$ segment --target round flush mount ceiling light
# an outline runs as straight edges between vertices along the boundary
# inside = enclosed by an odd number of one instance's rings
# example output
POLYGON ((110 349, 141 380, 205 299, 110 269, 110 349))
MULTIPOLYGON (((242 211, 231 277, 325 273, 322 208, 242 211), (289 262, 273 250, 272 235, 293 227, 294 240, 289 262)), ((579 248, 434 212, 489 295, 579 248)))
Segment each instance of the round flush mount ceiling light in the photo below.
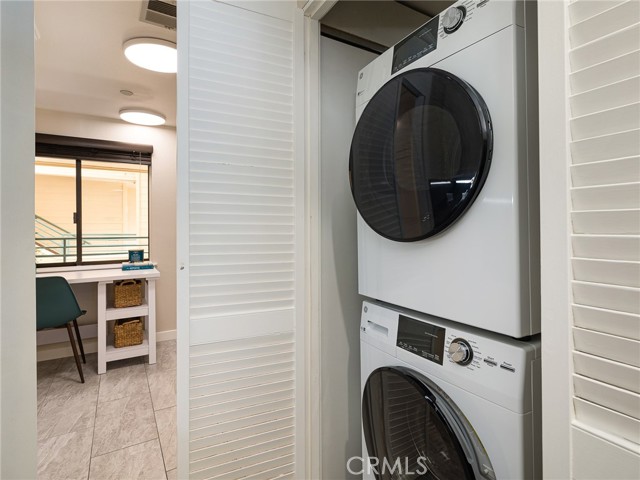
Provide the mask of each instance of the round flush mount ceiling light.
POLYGON ((150 70, 163 73, 177 73, 177 51, 175 43, 165 40, 154 38, 141 37, 128 40, 123 45, 124 53, 128 60, 140 67, 150 70))
POLYGON ((140 125, 151 126, 157 126, 165 124, 165 117, 161 114, 150 110, 138 108, 127 108, 120 110, 119 114, 121 119, 127 122, 140 125))

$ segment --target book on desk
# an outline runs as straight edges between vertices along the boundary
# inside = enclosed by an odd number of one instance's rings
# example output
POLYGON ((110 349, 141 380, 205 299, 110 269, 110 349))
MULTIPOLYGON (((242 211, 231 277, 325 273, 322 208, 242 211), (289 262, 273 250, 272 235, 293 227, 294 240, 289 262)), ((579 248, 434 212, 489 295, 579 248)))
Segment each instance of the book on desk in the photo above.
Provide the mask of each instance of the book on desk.
POLYGON ((122 262, 122 271, 140 270, 153 269, 156 265, 152 262, 147 261, 143 262, 122 262))

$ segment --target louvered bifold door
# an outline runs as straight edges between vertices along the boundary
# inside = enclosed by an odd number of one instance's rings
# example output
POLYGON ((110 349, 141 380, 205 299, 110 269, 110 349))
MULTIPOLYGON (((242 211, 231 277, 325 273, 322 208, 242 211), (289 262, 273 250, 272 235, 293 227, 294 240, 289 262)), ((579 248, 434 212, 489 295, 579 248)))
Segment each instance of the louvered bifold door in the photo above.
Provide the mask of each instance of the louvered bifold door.
POLYGON ((188 69, 179 86, 188 92, 179 129, 179 144, 186 154, 179 168, 183 189, 178 195, 187 198, 181 213, 187 215, 178 252, 188 253, 184 268, 180 312, 188 316, 188 364, 184 371, 188 378, 178 402, 182 428, 189 432, 178 439, 189 443, 179 458, 189 463, 180 471, 195 479, 254 479, 293 478, 296 470, 296 440, 300 434, 297 362, 296 321, 302 308, 297 300, 297 273, 303 256, 298 254, 300 224, 297 220, 302 197, 296 165, 295 122, 296 48, 293 41, 297 30, 294 2, 273 2, 274 12, 269 11, 269 2, 239 2, 191 1, 179 11, 189 16, 178 25, 188 24, 188 33, 182 32, 180 49, 189 56, 180 64, 188 69), (180 399, 188 403, 188 414, 180 404, 180 399))
POLYGON ((572 251, 573 283, 574 395, 575 421, 586 429, 637 452, 640 447, 640 5, 638 1, 598 1, 580 0, 569 4, 571 50, 569 54, 570 66, 571 147, 572 251))

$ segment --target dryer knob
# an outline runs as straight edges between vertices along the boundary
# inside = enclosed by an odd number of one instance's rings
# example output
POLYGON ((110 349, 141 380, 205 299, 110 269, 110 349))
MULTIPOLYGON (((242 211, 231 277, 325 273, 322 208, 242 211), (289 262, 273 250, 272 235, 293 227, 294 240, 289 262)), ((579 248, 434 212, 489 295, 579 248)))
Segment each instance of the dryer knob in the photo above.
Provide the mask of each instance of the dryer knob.
POLYGON ((454 362, 460 365, 467 365, 472 362, 473 356, 473 351, 469 343, 465 340, 461 338, 457 338, 452 340, 449 346, 448 351, 450 359, 454 362))
POLYGON ((446 34, 450 34, 454 32, 459 29, 463 22, 465 18, 466 14, 466 8, 463 6, 456 7, 452 7, 444 14, 442 22, 444 31, 446 34))

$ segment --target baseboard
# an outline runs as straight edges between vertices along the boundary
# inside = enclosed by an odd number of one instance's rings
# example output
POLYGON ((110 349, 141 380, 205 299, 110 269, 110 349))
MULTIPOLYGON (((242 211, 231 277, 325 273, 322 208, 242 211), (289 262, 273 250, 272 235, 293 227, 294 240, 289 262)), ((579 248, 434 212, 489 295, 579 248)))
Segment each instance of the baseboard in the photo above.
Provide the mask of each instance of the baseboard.
MULTIPOLYGON (((58 329, 38 332, 37 345, 37 362, 73 356, 66 329, 58 329)), ((86 353, 97 353, 97 325, 90 325, 80 326, 81 335, 83 339, 83 346, 86 353)), ((176 329, 156 333, 156 342, 170 341, 176 339, 176 329)))
POLYGON ((165 341, 176 340, 177 336, 176 330, 175 329, 173 330, 168 330, 156 333, 156 341, 159 342, 165 341))

